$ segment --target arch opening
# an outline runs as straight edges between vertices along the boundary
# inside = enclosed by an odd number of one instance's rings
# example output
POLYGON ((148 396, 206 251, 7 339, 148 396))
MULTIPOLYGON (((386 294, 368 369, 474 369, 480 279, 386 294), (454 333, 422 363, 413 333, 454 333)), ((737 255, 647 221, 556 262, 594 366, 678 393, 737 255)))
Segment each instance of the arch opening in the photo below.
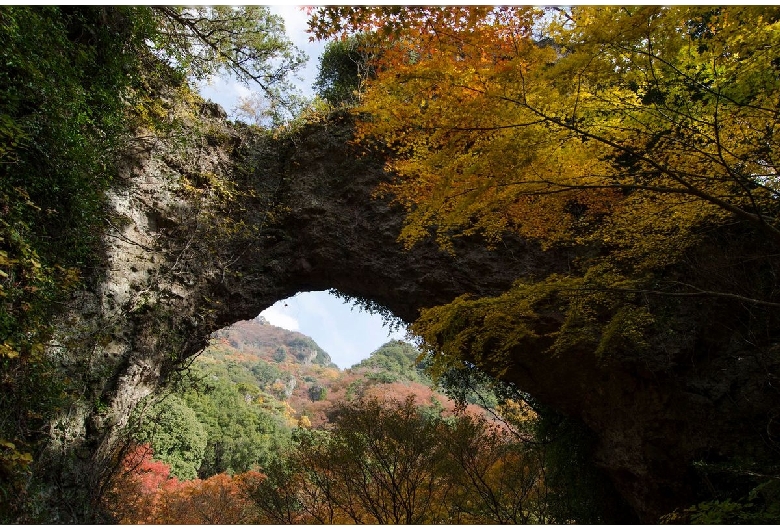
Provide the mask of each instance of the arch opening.
POLYGON ((381 346, 391 340, 405 340, 407 333, 406 326, 397 318, 388 320, 389 316, 366 310, 361 304, 339 295, 334 290, 301 292, 291 297, 279 301, 260 313, 270 324, 307 335, 329 354, 333 362, 341 369, 346 369, 360 362, 381 346))

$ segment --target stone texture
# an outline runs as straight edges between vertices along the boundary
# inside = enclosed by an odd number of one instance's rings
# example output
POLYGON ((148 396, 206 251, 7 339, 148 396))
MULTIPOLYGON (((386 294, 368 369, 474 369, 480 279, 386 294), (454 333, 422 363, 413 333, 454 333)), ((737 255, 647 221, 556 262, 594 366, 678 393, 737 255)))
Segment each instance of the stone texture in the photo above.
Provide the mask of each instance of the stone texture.
MULTIPOLYGON (((432 243, 424 243, 407 252, 395 241, 403 220, 400 209, 372 196, 377 183, 386 178, 380 154, 360 159, 351 145, 352 126, 347 115, 333 115, 327 123, 309 125, 281 139, 224 122, 222 114, 209 106, 176 136, 141 133, 124 160, 120 183, 111 193, 112 227, 106 237, 106 266, 91 290, 81 293, 62 316, 62 343, 83 345, 61 354, 66 371, 84 381, 85 400, 55 421, 48 463, 62 494, 97 499, 122 445, 130 411, 140 400, 176 374, 183 361, 200 351, 213 331, 239 320, 250 319, 278 300, 302 291, 332 289, 381 304, 405 321, 414 320, 421 308, 445 303, 462 294, 489 295, 502 293, 521 274, 565 271, 572 254, 544 252, 527 242, 509 236, 496 250, 487 250, 479 241, 459 240, 454 256, 441 251, 432 243)), ((651 522, 692 496, 691 461, 703 455, 733 455, 745 438, 761 442, 760 426, 778 407, 778 393, 766 383, 779 368, 771 351, 755 351, 748 355, 722 351, 711 340, 704 350, 697 334, 695 347, 678 344, 674 357, 689 360, 652 368, 630 363, 602 363, 589 352, 565 360, 518 350, 507 378, 552 407, 582 420, 600 439, 595 457, 643 522, 651 522)), ((698 335, 715 326, 716 310, 695 321, 698 335)), ((96 516, 85 513, 64 514, 62 520, 84 521, 96 516)))

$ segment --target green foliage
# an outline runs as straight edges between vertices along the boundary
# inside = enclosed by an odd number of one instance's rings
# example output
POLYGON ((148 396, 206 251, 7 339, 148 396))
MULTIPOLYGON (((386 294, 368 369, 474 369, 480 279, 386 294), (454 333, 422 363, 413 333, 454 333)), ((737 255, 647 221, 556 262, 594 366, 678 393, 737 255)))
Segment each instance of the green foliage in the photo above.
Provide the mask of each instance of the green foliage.
POLYGON ((252 381, 256 381, 249 369, 237 364, 233 364, 228 367, 218 365, 195 368, 196 378, 205 382, 208 388, 203 393, 192 389, 184 394, 184 400, 194 411, 205 430, 206 445, 204 457, 198 472, 199 476, 205 478, 224 472, 233 473, 245 472, 264 464, 273 452, 275 446, 283 441, 289 430, 283 426, 280 417, 263 407, 258 399, 263 395, 252 381))
MULTIPOLYGON (((279 379, 283 377, 283 373, 275 364, 262 361, 259 361, 250 368, 252 374, 257 382, 262 388, 266 388, 279 379)), ((284 348, 278 348, 274 355, 274 359, 277 363, 285 360, 286 354, 284 348), (279 356, 282 359, 278 360, 279 356)))
POLYGON ((310 386, 307 392, 309 397, 312 402, 321 401, 325 399, 327 395, 327 389, 324 387, 317 384, 310 386))
POLYGON ((418 366, 417 360, 420 353, 414 346, 406 342, 395 340, 387 343, 371 353, 369 357, 352 367, 353 370, 363 368, 372 370, 371 377, 387 382, 401 380, 431 384, 429 380, 418 366))
POLYGON ((283 362, 286 358, 286 351, 283 347, 279 346, 276 350, 274 354, 273 359, 275 362, 279 363, 283 362))
POLYGON ((2 12, 0 38, 3 56, 0 76, 0 113, 6 138, 13 136, 4 151, 14 162, 0 166, 0 198, 11 225, 18 226, 46 262, 81 266, 89 262, 96 253, 103 209, 102 195, 112 177, 116 149, 125 135, 123 118, 128 90, 137 79, 144 46, 142 40, 150 25, 150 15, 142 8, 31 8, 5 7, 2 12))
POLYGON ((733 524, 777 524, 780 519, 780 480, 774 478, 762 481, 745 496, 735 501, 730 499, 705 501, 685 509, 678 510, 661 518, 661 523, 668 524, 679 524, 683 523, 716 525, 733 524))
MULTIPOLYGON (((445 369, 435 380, 437 386, 449 397, 454 400, 461 406, 468 404, 475 404, 487 410, 494 411, 500 403, 510 399, 517 401, 528 400, 528 396, 520 392, 512 386, 502 382, 490 376, 473 366, 465 362, 458 365, 454 364, 445 369)), ((425 358, 424 363, 425 368, 429 367, 430 358, 425 358)))
POLYGON ((344 105, 348 106, 357 103, 364 79, 373 75, 373 71, 370 65, 370 53, 363 46, 364 38, 360 35, 354 35, 342 40, 335 40, 328 42, 320 58, 318 75, 313 86, 317 94, 331 105, 335 107, 344 105))
POLYGON ((159 14, 158 22, 160 26, 154 37, 155 46, 176 64, 198 79, 204 79, 221 71, 228 71, 247 84, 257 84, 273 102, 291 104, 288 95, 291 87, 287 82, 287 75, 305 62, 306 56, 289 41, 285 34, 283 19, 277 15, 272 15, 266 6, 214 6, 186 7, 158 6, 153 9, 159 14))
POLYGON ((171 473, 182 480, 195 479, 203 458, 207 441, 205 430, 197 418, 195 412, 178 397, 174 395, 169 395, 152 406, 148 411, 144 411, 141 421, 140 429, 136 435, 137 441, 141 443, 147 443, 153 448, 156 459, 170 465, 171 473))
MULTIPOLYGON (((89 269, 100 263, 99 245, 104 218, 103 194, 112 179, 117 149, 125 136, 124 115, 131 88, 137 81, 145 47, 143 39, 152 25, 146 8, 122 7, 38 7, 4 6, 0 8, 0 378, 3 383, 0 426, 0 439, 10 440, 24 452, 35 452, 36 445, 45 437, 45 423, 70 400, 69 383, 59 372, 57 364, 47 358, 44 345, 51 339, 51 315, 89 269)), ((4 489, 0 503, 26 511, 23 489, 4 489)), ((8 484, 33 484, 12 478, 8 484)), ((11 465, 10 475, 25 469, 11 465)))

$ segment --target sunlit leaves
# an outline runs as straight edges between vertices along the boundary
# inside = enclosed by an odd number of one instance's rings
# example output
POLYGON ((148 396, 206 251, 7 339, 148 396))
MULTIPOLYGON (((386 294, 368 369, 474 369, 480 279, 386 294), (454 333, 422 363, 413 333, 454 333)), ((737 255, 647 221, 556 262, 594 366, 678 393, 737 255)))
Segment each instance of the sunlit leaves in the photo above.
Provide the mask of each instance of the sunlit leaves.
POLYGON ((395 154, 387 166, 399 177, 382 189, 406 207, 410 215, 401 239, 410 245, 434 232, 445 247, 453 236, 478 232, 493 240, 509 229, 547 244, 604 240, 631 247, 642 242, 625 231, 614 233, 604 220, 629 208, 635 218, 661 201, 677 220, 673 232, 692 230, 702 222, 734 216, 778 237, 774 200, 776 144, 777 67, 769 50, 778 36, 776 11, 768 8, 578 8, 566 10, 459 8, 448 16, 435 9, 325 9, 311 20, 315 33, 324 31, 324 20, 338 20, 340 28, 392 34, 378 68, 378 77, 366 89, 358 112, 371 117, 360 126, 361 141, 375 140, 391 147, 395 154))
POLYGON ((244 492, 263 478, 259 472, 249 472, 231 477, 225 474, 217 474, 205 480, 198 479, 182 481, 170 476, 170 469, 167 465, 153 459, 153 454, 148 446, 139 446, 132 449, 122 462, 122 468, 112 482, 107 498, 111 501, 110 511, 120 524, 242 524, 253 522, 251 504, 244 492))
POLYGON ((771 51, 780 34, 778 10, 772 7, 579 7, 567 8, 458 8, 447 16, 436 9, 341 8, 318 10, 311 24, 317 36, 327 32, 324 20, 336 21, 329 34, 369 30, 385 36, 385 55, 377 55, 377 78, 368 82, 359 104, 358 142, 379 144, 389 151, 387 167, 394 177, 377 192, 400 203, 408 213, 399 240, 409 247, 431 236, 446 250, 454 251, 454 238, 477 235, 493 246, 509 231, 536 242, 543 249, 568 247, 580 256, 568 263, 568 274, 522 279, 503 295, 482 299, 461 297, 446 305, 425 310, 413 328, 441 365, 466 359, 500 376, 520 351, 556 355, 590 352, 601 358, 644 355, 658 321, 649 302, 636 297, 642 291, 663 295, 681 291, 679 285, 657 281, 667 268, 677 264, 712 228, 741 223, 772 241, 780 241, 780 210, 777 205, 778 107, 780 100, 780 66, 771 51), (444 25, 448 16, 458 19, 457 24, 444 25))
POLYGON ((293 103, 287 99, 290 91, 288 76, 306 60, 305 55, 292 44, 285 34, 283 20, 263 6, 218 6, 178 7, 158 6, 153 9, 158 13, 158 28, 153 37, 154 44, 159 52, 170 59, 173 63, 198 79, 205 79, 211 75, 224 71, 230 72, 242 81, 259 85, 273 104, 293 103))

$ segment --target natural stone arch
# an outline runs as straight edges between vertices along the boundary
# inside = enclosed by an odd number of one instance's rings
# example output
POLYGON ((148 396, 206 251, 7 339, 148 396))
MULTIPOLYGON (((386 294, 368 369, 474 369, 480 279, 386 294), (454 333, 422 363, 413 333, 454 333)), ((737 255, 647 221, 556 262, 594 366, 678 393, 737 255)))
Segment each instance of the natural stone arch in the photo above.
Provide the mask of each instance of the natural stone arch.
MULTIPOLYGON (((239 320, 251 318, 276 301, 302 291, 334 288, 348 295, 374 301, 409 323, 420 309, 448 302, 461 294, 498 295, 524 274, 544 275, 565 271, 574 251, 543 252, 534 244, 509 236, 493 251, 478 241, 458 240, 452 255, 427 242, 405 251, 396 241, 404 217, 401 209, 373 196, 377 184, 386 178, 380 153, 360 158, 351 143, 353 127, 347 114, 334 115, 325 123, 306 126, 280 140, 227 122, 205 105, 199 120, 182 129, 183 141, 141 133, 123 165, 123 183, 112 192, 113 215, 107 242, 105 275, 71 304, 70 312, 62 317, 63 343, 86 344, 81 355, 64 356, 65 369, 84 380, 88 391, 82 408, 75 408, 59 418, 47 460, 61 487, 96 498, 104 485, 105 471, 116 458, 124 426, 132 408, 205 344, 211 332, 239 320), (75 455, 73 468, 65 469, 59 463, 63 454, 75 455), (104 405, 99 410, 88 406, 96 401, 104 405)), ((517 351, 515 362, 505 377, 547 404, 584 422, 599 438, 595 457, 643 522, 652 522, 688 497, 692 484, 686 467, 696 455, 739 445, 739 415, 760 415, 771 409, 772 400, 755 406, 767 360, 737 367, 732 360, 661 373, 599 363, 591 352, 565 359, 517 351), (728 392, 695 393, 690 386, 711 388, 712 381, 723 378, 742 385, 738 402, 723 406, 731 397, 728 392)))
POLYGON ((88 496, 95 502, 105 485, 106 473, 117 458, 131 409, 205 346, 212 332, 237 321, 252 318, 276 301, 303 291, 332 289, 381 304, 407 323, 415 319, 420 308, 443 303, 463 293, 496 294, 507 288, 518 271, 541 268, 543 255, 518 242, 514 254, 503 254, 464 244, 453 257, 430 243, 405 252, 396 241, 402 220, 401 209, 371 197, 376 186, 386 176, 380 158, 358 158, 349 142, 353 130, 347 115, 335 116, 328 123, 306 127, 281 139, 228 122, 210 105, 203 106, 199 117, 168 136, 140 131, 122 162, 120 180, 109 196, 112 211, 106 242, 105 271, 96 276, 93 288, 80 293, 61 318, 59 344, 72 346, 60 355, 66 372, 82 380, 87 391, 82 404, 57 418, 48 454, 40 463, 61 485, 63 497, 88 496), (78 455, 72 468, 64 469, 59 465, 64 455, 78 455))

